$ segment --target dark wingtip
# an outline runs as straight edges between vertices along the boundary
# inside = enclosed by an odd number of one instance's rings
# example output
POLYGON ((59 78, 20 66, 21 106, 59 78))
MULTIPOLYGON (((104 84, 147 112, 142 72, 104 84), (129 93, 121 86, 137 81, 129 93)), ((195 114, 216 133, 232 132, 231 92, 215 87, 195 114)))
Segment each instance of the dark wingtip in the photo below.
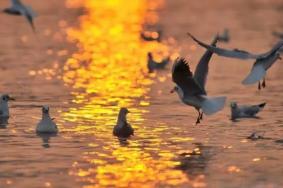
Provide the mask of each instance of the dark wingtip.
POLYGON ((259 105, 260 108, 264 108, 266 104, 265 102, 260 104, 259 105))
POLYGON ((187 60, 183 57, 179 57, 175 60, 180 63, 182 63, 188 65, 188 64, 187 60))
POLYGON ((189 32, 187 32, 187 35, 193 39, 195 40, 195 37, 189 32))

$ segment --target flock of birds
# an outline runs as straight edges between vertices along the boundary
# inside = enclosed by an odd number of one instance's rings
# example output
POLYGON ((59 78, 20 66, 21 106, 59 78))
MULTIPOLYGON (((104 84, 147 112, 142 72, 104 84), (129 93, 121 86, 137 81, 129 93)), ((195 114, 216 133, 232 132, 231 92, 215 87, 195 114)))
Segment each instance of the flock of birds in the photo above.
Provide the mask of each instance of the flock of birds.
MULTIPOLYGON (((249 52, 237 49, 231 50, 217 47, 218 41, 227 42, 229 41, 229 34, 227 29, 222 35, 217 34, 211 43, 207 44, 201 41, 188 32, 188 34, 197 44, 206 49, 206 51, 201 58, 193 74, 186 59, 180 57, 175 60, 172 69, 172 79, 176 86, 171 91, 171 93, 176 92, 183 103, 193 107, 197 110, 198 114, 196 125, 203 119, 203 115, 211 115, 221 111, 224 107, 226 100, 226 96, 212 97, 208 96, 205 88, 209 67, 209 62, 213 54, 225 57, 241 59, 241 60, 254 59, 255 61, 250 72, 242 82, 242 84, 247 85, 258 83, 258 88, 259 90, 266 87, 266 82, 265 78, 267 70, 279 59, 281 59, 280 54, 283 49, 283 39, 281 40, 277 43, 267 52, 260 54, 253 54, 249 52)), ((127 138, 134 134, 134 130, 128 122, 126 117, 129 112, 128 108, 121 108, 118 115, 117 122, 113 129, 113 135, 114 135, 120 138, 127 138)), ((262 103, 257 105, 239 105, 235 102, 231 102, 231 119, 234 120, 238 118, 249 117, 255 117, 255 115, 263 109, 266 103, 262 103)), ((32 9, 24 4, 19 0, 11 0, 12 6, 3 10, 3 12, 13 15, 21 15, 25 17, 35 33, 35 27, 33 23, 33 19, 36 15, 32 9)), ((44 133, 53 134, 58 132, 57 126, 53 121, 49 114, 49 106, 42 106, 42 118, 37 125, 36 130, 37 133, 44 133)), ((164 59, 160 62, 155 61, 151 52, 149 52, 147 66, 149 73, 159 69, 163 69, 171 62, 169 57, 164 59)), ((8 120, 9 116, 9 112, 8 101, 15 100, 7 94, 2 94, 0 97, 0 118, 8 120)), ((158 31, 158 35, 154 37, 148 36, 141 32, 141 38, 146 41, 156 41, 160 42, 161 38, 161 31, 158 31)), ((254 139, 261 138, 263 137, 254 132, 247 138, 254 139)), ((283 37, 283 33, 273 32, 274 35, 282 39, 283 37)))
MULTIPOLYGON (((189 65, 185 58, 180 57, 175 60, 172 69, 172 80, 175 84, 175 86, 171 91, 171 93, 176 92, 183 103, 193 107, 197 110, 198 114, 196 125, 203 119, 203 114, 207 115, 211 115, 216 113, 223 109, 226 101, 226 96, 212 97, 208 96, 205 88, 209 67, 209 62, 213 54, 216 54, 220 56, 231 58, 235 58, 244 60, 249 59, 256 59, 249 73, 241 83, 245 85, 250 85, 258 83, 258 91, 266 87, 266 82, 265 78, 267 71, 277 60, 281 59, 280 54, 283 50, 283 40, 278 42, 267 52, 260 54, 255 54, 242 50, 237 49, 231 50, 217 47, 217 41, 225 42, 229 42, 230 38, 227 28, 222 35, 217 34, 209 45, 199 40, 191 34, 187 33, 197 44, 206 49, 206 51, 200 59, 193 74, 189 65)), ((255 118, 257 113, 263 110, 266 104, 265 102, 255 105, 238 105, 237 102, 231 102, 230 106, 231 110, 231 120, 235 120, 239 118, 255 118)), ((117 125, 114 127, 113 134, 119 137, 128 137, 134 134, 134 130, 127 121, 126 116, 129 111, 125 108, 121 108, 118 117, 117 125)), ((169 57, 163 59, 162 61, 158 62, 153 59, 153 55, 149 51, 147 66, 149 74, 155 70, 164 69, 170 61, 169 57)), ((246 138, 254 140, 259 139, 263 139, 263 135, 258 132, 254 132, 246 138)), ((149 41, 155 40, 153 38, 145 37, 141 35, 144 40, 149 41)), ((273 34, 283 39, 283 35, 283 34, 276 32, 273 34)), ((156 41, 160 41, 160 38, 156 39, 156 41)))

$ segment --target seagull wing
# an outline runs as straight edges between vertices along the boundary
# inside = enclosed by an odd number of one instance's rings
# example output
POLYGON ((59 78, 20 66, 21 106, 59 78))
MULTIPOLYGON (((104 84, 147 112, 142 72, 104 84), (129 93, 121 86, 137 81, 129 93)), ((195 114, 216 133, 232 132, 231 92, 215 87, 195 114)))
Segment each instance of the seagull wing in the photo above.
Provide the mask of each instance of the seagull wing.
POLYGON ((12 5, 13 7, 17 7, 22 6, 22 2, 21 4, 20 0, 11 0, 12 5))
POLYGON ((185 96, 200 95, 205 95, 206 93, 204 89, 200 87, 193 77, 193 75, 191 71, 189 66, 184 58, 178 58, 175 62, 172 69, 172 76, 173 82, 174 82, 181 88, 184 93, 184 98, 185 96))
POLYGON ((33 8, 29 6, 25 6, 26 9, 33 18, 38 16, 36 12, 32 9, 33 8))
POLYGON ((280 40, 280 41, 276 43, 270 51, 264 54, 265 56, 266 57, 278 52, 280 52, 278 53, 282 52, 283 40, 280 40))
POLYGON ((235 49, 233 50, 228 50, 223 48, 219 48, 212 45, 207 44, 203 42, 202 42, 193 36, 192 34, 188 33, 189 36, 196 42, 201 46, 212 52, 218 54, 216 55, 227 57, 241 59, 255 59, 260 58, 264 55, 267 55, 265 54, 259 54, 261 55, 252 54, 246 51, 242 50, 235 49))
POLYGON ((27 8, 23 6, 20 10, 21 13, 24 17, 25 15, 25 17, 31 26, 34 32, 35 32, 35 27, 33 21, 33 17, 31 13, 30 13, 28 9, 25 9, 27 8))
POLYGON ((243 110, 246 115, 253 116, 259 112, 260 110, 259 106, 257 105, 251 105, 253 106, 245 107, 243 110))
MULTIPOLYGON (((194 73, 194 78, 201 87, 205 90, 205 85, 207 78, 209 67, 208 65, 211 58, 214 52, 207 50, 201 58, 198 64, 194 73)), ((212 46, 216 46, 216 44, 218 41, 218 36, 216 36, 212 42, 211 44, 212 46)))
POLYGON ((261 80, 262 79, 263 79, 266 74, 266 71, 263 65, 264 64, 259 63, 255 63, 252 68, 249 74, 242 82, 242 84, 247 85, 254 84, 261 80))

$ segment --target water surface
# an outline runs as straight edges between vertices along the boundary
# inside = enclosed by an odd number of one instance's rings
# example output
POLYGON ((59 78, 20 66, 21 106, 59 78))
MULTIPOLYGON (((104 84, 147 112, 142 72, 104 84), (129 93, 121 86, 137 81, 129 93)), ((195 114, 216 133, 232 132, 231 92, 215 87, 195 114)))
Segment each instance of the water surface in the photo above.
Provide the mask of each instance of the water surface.
POLYGON ((11 104, 11 117, 8 125, 0 128, 0 145, 2 152, 0 174, 0 187, 178 187, 279 187, 283 186, 282 175, 283 171, 281 158, 283 145, 278 140, 282 139, 282 61, 275 64, 268 73, 266 90, 258 92, 256 86, 245 87, 239 84, 248 72, 252 62, 213 57, 210 68, 207 89, 210 95, 228 95, 228 102, 232 100, 241 103, 258 103, 263 101, 267 102, 266 108, 260 115, 260 119, 247 119, 236 122, 229 121, 230 112, 228 103, 223 111, 211 117, 204 117, 204 121, 198 126, 194 125, 197 113, 194 109, 182 104, 176 95, 168 93, 173 86, 170 76, 171 65, 165 70, 149 75, 146 68, 146 53, 152 51, 158 60, 170 54, 173 59, 179 55, 185 56, 189 61, 193 70, 204 51, 185 35, 188 30, 203 40, 209 42, 215 33, 220 32, 225 28, 230 28, 232 39, 230 43, 218 45, 233 48, 241 48, 256 52, 265 52, 277 39, 271 35, 273 30, 282 30, 282 2, 255 0, 226 1, 222 0, 200 2, 183 0, 174 1, 126 0, 94 0, 58 2, 54 0, 45 6, 34 1, 30 1, 42 15, 36 21, 39 34, 35 37, 24 20, 3 15, 5 28, 0 32, 0 36, 5 46, 0 52, 0 57, 1 65, 2 78, 0 82, 1 90, 11 94, 18 99, 11 104), (60 128, 60 135, 49 137, 39 137, 34 132, 35 127, 41 116, 40 105, 47 104, 51 106, 51 113, 60 128), (135 130, 135 136, 123 143, 112 135, 112 129, 115 124, 119 108, 125 106, 131 111, 128 118, 135 130), (141 30, 164 29, 162 43, 142 41, 140 37, 141 30), (254 130, 263 131, 268 139, 257 141, 252 141, 245 139, 254 130), (18 30, 12 23, 20 25, 23 30, 18 30), (60 7, 65 11, 57 11, 60 7), (57 16, 51 16, 55 11, 57 16))

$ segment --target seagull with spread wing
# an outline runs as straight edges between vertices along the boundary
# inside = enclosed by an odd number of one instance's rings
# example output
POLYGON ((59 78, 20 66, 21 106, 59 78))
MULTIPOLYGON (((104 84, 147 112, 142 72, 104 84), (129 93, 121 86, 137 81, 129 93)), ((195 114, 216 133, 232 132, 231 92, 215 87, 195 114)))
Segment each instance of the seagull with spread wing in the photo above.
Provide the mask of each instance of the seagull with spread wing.
POLYGON ((6 14, 17 15, 21 15, 25 17, 31 26, 34 32, 35 32, 35 27, 33 21, 33 19, 36 15, 32 9, 31 7, 25 5, 19 0, 11 0, 12 6, 3 10, 3 12, 8 13, 6 14))
MULTIPOLYGON (((172 70, 172 77, 173 81, 176 85, 170 93, 176 92, 183 103, 193 107, 197 110, 199 115, 197 119, 196 124, 200 123, 201 118, 202 120, 203 113, 207 115, 211 115, 223 109, 224 105, 225 105, 226 97, 208 97, 205 88, 207 78, 208 70, 208 64, 213 54, 214 53, 207 50, 200 60, 196 68, 194 75, 191 71, 189 65, 184 58, 177 58, 174 63, 172 70)), ((218 40, 216 36, 211 45, 215 46, 218 40)))
POLYGON ((259 54, 253 54, 246 51, 237 49, 231 50, 229 50, 221 48, 211 45, 205 43, 199 40, 189 33, 187 34, 196 42, 201 46, 212 52, 217 54, 217 55, 231 58, 235 58, 244 60, 249 59, 256 59, 256 60, 249 74, 242 82, 244 85, 248 85, 257 83, 258 81, 258 89, 261 89, 261 86, 264 87, 266 86, 265 78, 266 74, 266 71, 279 59, 281 59, 280 54, 279 55, 281 47, 282 49, 283 44, 283 40, 280 41, 274 45, 272 49, 265 53, 259 54), (260 81, 263 80, 262 84, 261 85, 260 81))

